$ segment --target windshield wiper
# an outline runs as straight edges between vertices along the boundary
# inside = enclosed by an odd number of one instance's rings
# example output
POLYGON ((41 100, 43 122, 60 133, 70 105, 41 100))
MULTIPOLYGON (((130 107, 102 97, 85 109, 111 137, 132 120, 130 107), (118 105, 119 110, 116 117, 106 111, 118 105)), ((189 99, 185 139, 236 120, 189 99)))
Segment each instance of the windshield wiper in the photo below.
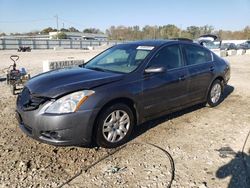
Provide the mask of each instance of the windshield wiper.
POLYGON ((84 68, 85 66, 85 64, 80 64, 79 67, 84 68))
POLYGON ((99 67, 85 67, 85 68, 98 71, 106 72, 106 70, 99 67))

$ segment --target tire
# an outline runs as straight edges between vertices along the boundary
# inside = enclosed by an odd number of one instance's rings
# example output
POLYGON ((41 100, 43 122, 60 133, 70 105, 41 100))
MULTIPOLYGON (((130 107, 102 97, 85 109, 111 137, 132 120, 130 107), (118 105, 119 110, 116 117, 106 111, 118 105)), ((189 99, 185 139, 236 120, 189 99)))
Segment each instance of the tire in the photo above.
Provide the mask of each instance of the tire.
POLYGON ((223 81, 221 81, 217 79, 217 80, 214 81, 210 88, 207 98, 207 102, 210 107, 214 107, 218 105, 222 101, 222 97, 224 88, 224 86, 222 82, 223 81))
POLYGON ((9 74, 6 75, 6 80, 8 86, 10 83, 10 78, 9 74))
POLYGON ((11 85, 12 94, 15 95, 16 95, 16 91, 15 93, 16 89, 16 86, 15 85, 11 85))
POLYGON ((97 127, 95 135, 96 136, 95 140, 97 145, 101 147, 108 148, 114 148, 119 146, 122 145, 128 141, 133 129, 134 123, 134 117, 133 113, 130 108, 126 105, 122 103, 117 103, 104 109, 97 120, 97 127))

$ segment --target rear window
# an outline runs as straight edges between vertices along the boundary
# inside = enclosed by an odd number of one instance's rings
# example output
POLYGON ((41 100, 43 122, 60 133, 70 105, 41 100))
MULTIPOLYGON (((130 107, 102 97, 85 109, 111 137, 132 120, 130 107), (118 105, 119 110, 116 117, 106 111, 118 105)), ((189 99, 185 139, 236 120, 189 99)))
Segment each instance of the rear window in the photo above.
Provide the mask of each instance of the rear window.
POLYGON ((185 45, 184 48, 187 60, 187 65, 193 65, 200 64, 212 61, 212 57, 211 52, 207 50, 197 46, 191 45, 185 45))

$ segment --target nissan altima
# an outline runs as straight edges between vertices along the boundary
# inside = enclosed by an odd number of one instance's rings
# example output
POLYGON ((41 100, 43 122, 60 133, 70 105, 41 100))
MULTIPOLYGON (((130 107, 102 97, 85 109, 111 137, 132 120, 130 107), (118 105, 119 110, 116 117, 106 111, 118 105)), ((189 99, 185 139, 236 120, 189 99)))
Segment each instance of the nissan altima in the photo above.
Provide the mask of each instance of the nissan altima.
POLYGON ((21 130, 31 137, 42 142, 55 145, 88 145, 95 142, 98 146, 110 148, 120 146, 128 141, 135 125, 139 125, 151 119, 200 103, 206 102, 212 107, 217 106, 223 98, 223 91, 230 77, 230 67, 229 63, 204 47, 189 41, 173 40, 154 40, 150 41, 141 41, 113 46, 77 68, 68 68, 55 70, 35 76, 26 83, 25 87, 17 99, 16 114, 21 130))

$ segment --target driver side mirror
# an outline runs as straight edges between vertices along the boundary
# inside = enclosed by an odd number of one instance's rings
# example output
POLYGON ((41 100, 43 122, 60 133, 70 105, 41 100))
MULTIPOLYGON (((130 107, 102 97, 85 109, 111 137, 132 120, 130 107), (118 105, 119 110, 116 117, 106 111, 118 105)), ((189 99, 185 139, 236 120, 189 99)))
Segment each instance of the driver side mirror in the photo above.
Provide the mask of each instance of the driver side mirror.
POLYGON ((161 73, 166 71, 167 70, 163 67, 149 67, 147 68, 146 68, 144 72, 148 74, 153 73, 161 73))

